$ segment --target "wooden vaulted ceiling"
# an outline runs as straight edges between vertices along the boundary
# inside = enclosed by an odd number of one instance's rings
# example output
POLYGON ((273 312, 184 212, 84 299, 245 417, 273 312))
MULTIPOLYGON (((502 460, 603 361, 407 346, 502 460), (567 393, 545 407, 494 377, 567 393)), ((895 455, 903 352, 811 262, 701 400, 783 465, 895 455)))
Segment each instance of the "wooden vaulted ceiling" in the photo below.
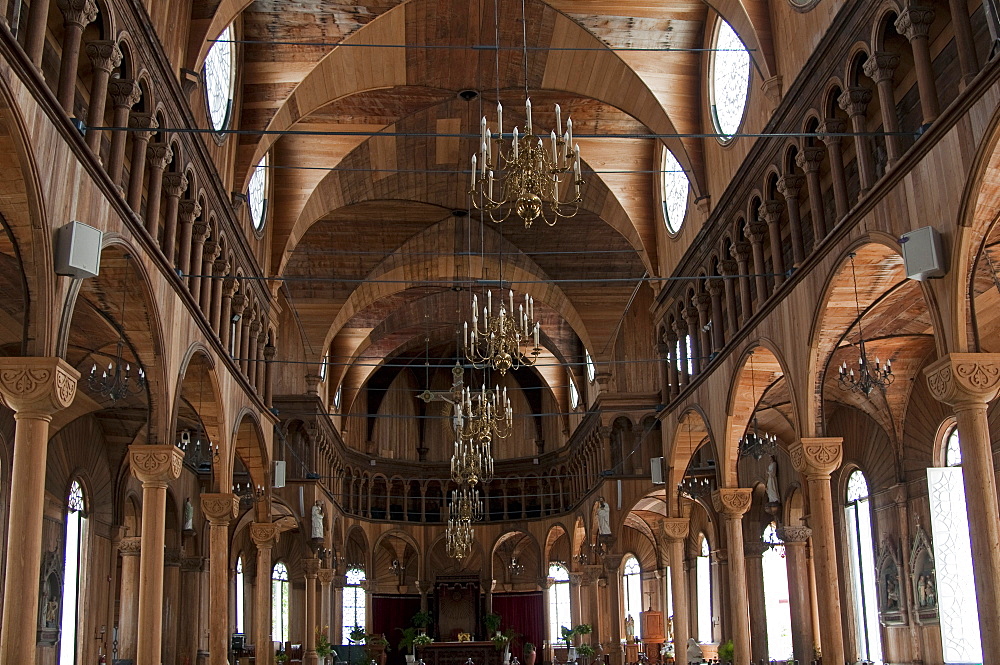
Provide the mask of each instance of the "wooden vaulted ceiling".
MULTIPOLYGON (((377 0, 351 5, 314 1, 255 0, 241 13, 242 53, 241 129, 271 131, 241 137, 237 172, 244 178, 262 155, 269 152, 272 171, 269 274, 283 277, 308 350, 330 353, 332 386, 343 382, 348 405, 380 363, 421 353, 427 336, 432 344, 453 343, 468 308, 469 289, 479 279, 513 281, 516 292, 533 294, 546 348, 558 361, 579 360, 584 346, 601 362, 602 350, 611 349, 629 296, 644 273, 657 273, 656 140, 631 137, 651 133, 697 132, 700 124, 701 53, 682 49, 702 47, 711 8, 701 0, 685 0, 653 6, 640 2, 524 2, 525 22, 521 21, 522 3, 516 0, 377 0), (522 26, 526 26, 528 80, 536 127, 555 127, 554 103, 573 119, 588 174, 583 208, 577 217, 549 228, 539 223, 526 231, 519 221, 496 225, 460 214, 469 208, 467 167, 482 114, 492 117, 498 97, 505 104, 505 128, 525 125, 522 26), (468 89, 480 93, 471 101, 458 94, 468 89)), ((701 150, 696 140, 667 142, 693 175, 701 168, 701 150)))

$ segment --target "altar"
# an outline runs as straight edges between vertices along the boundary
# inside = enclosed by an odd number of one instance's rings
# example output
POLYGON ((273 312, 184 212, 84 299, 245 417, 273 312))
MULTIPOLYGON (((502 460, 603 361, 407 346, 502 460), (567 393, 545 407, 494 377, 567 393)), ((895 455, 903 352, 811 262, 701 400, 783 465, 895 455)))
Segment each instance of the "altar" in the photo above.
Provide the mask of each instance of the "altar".
POLYGON ((417 655, 428 665, 464 665, 470 657, 475 665, 501 665, 501 652, 497 650, 492 641, 476 641, 474 642, 435 642, 418 649, 417 655))

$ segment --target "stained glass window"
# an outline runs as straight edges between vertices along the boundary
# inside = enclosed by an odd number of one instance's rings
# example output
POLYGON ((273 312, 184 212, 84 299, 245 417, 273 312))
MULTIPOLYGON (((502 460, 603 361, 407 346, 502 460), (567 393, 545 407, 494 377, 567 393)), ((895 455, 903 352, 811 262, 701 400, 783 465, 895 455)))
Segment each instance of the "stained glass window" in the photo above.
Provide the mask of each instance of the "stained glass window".
POLYGON ((952 467, 957 467, 962 465, 962 459, 959 435, 957 427, 952 427, 949 433, 946 441, 945 466, 952 467))
POLYGON ((254 229, 258 231, 262 229, 266 219, 267 207, 268 163, 268 155, 265 154, 254 169, 249 182, 247 198, 249 210, 254 229))
MULTIPOLYGON (((84 511, 85 505, 82 487, 78 481, 74 480, 71 485, 67 501, 67 508, 65 524, 65 549, 64 570, 60 624, 59 661, 60 665, 72 665, 76 662, 77 644, 77 629, 79 622, 80 569, 84 531, 84 511)), ((45 607, 46 624, 48 625, 49 607, 45 607)), ((55 598, 47 597, 46 602, 55 604, 55 598)))
POLYGON ((213 43, 209 50, 204 63, 204 75, 207 103, 211 125, 214 130, 219 131, 226 128, 230 120, 233 96, 234 62, 235 53, 232 42, 233 36, 232 25, 226 27, 213 43))
POLYGON ((684 222, 688 205, 690 183, 688 177, 672 152, 664 147, 661 159, 661 194, 664 220, 670 233, 678 233, 684 222))
POLYGON ((634 635, 641 638, 640 619, 639 615, 642 610, 642 593, 641 570, 639 563, 635 556, 629 555, 625 561, 622 576, 622 584, 626 619, 632 617, 634 625, 634 635))
POLYGON ((565 565, 554 561, 549 567, 548 577, 553 581, 548 590, 549 624, 549 639, 551 643, 559 644, 562 639, 561 628, 565 626, 569 628, 573 627, 571 615, 569 573, 565 565))
POLYGON ((854 470, 848 480, 845 514, 848 537, 853 599, 855 606, 855 632, 859 659, 878 663, 882 663, 882 651, 877 602, 876 576, 871 508, 868 484, 861 470, 854 470))
POLYGON ((278 561, 272 569, 272 640, 283 643, 289 640, 289 581, 288 570, 284 563, 278 561))
POLYGON ((347 569, 346 576, 346 581, 343 594, 343 625, 343 638, 346 642, 352 630, 357 627, 366 630, 366 593, 362 585, 366 578, 364 570, 356 565, 347 569))
POLYGON ((727 22, 720 20, 715 40, 711 71, 711 90, 712 114, 717 132, 725 139, 731 138, 738 130, 742 122, 748 98, 750 75, 750 55, 737 34, 727 22))

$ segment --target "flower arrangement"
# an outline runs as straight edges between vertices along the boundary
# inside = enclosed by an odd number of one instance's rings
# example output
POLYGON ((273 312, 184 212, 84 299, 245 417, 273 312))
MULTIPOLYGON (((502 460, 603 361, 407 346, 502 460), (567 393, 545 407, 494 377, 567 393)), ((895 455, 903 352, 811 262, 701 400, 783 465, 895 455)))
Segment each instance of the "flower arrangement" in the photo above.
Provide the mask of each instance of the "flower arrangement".
POLYGON ((315 651, 321 658, 325 658, 331 655, 333 651, 333 647, 327 637, 329 626, 320 627, 318 625, 315 629, 315 651))
POLYGON ((433 643, 434 640, 427 634, 423 633, 424 634, 419 634, 413 639, 413 643, 414 647, 427 645, 433 643))

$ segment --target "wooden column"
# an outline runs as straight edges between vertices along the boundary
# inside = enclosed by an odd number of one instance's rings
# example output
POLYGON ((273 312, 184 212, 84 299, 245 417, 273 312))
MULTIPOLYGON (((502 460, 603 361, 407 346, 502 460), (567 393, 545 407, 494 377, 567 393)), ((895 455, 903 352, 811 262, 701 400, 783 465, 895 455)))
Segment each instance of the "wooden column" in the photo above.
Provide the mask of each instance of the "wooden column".
POLYGON ((790 232, 793 256, 793 265, 798 268, 804 260, 805 254, 802 236, 801 221, 801 214, 799 200, 799 192, 805 181, 804 175, 786 174, 777 180, 777 190, 784 198, 788 208, 790 232))
POLYGON ((767 627, 767 621, 762 556, 770 547, 766 544, 758 540, 744 543, 744 555, 746 571, 746 582, 748 594, 748 603, 750 622, 751 661, 756 662, 767 661, 769 657, 769 649, 767 627))
POLYGON ((863 67, 864 73, 875 82, 879 98, 879 102, 883 123, 883 130, 887 133, 885 137, 888 165, 892 166, 901 155, 900 137, 894 134, 899 133, 899 125, 896 112, 896 102, 894 96, 893 84, 894 72, 898 66, 900 61, 899 55, 889 52, 876 52, 869 57, 863 67))
POLYGON ((164 631, 161 654, 161 663, 174 663, 178 661, 178 649, 179 625, 183 620, 190 620, 179 611, 180 591, 180 572, 181 560, 179 548, 166 548, 163 573, 164 577, 164 631))
POLYGON ((988 659, 1000 650, 1000 520, 988 417, 988 406, 1000 392, 1000 354, 951 353, 932 364, 924 370, 931 393, 938 400, 951 406, 955 413, 960 440, 964 484, 966 493, 971 545, 983 655, 988 659))
POLYGON ((744 233, 751 243, 753 261, 754 281, 757 293, 756 309, 760 309, 769 296, 766 276, 767 272, 763 249, 763 242, 767 232, 767 224, 760 221, 746 222, 744 233))
POLYGON ((178 658, 180 663, 196 663, 202 626, 201 611, 201 592, 200 583, 203 573, 204 561, 201 556, 184 557, 181 562, 181 601, 182 607, 181 616, 178 658))
POLYGON ((221 249, 217 240, 210 240, 203 244, 201 260, 199 271, 202 276, 199 281, 199 290, 194 293, 197 302, 211 325, 213 303, 212 296, 215 283, 222 279, 215 279, 213 272, 216 259, 219 255, 221 249))
MULTIPOLYGON (((671 381, 669 375, 670 353, 670 348, 667 343, 660 341, 655 346, 657 357, 658 380, 659 380, 661 396, 660 401, 665 404, 670 402, 671 396, 671 381)), ((557 499, 553 499, 553 507, 555 507, 557 499)))
POLYGON ((57 94, 57 100, 69 116, 73 118, 78 65, 84 28, 97 18, 98 8, 94 0, 56 0, 64 18, 64 30, 57 94))
POLYGON ((119 658, 134 661, 136 657, 138 620, 139 580, 139 570, 141 547, 141 538, 137 536, 124 538, 119 542, 119 551, 122 557, 121 570, 121 582, 119 600, 118 634, 117 634, 119 658))
POLYGON ((673 631, 676 662, 683 663, 690 634, 689 609, 686 578, 684 569, 685 545, 689 529, 689 518, 665 518, 662 522, 663 534, 667 541, 672 595, 673 631))
POLYGON ((208 622, 209 644, 209 654, 208 665, 228 665, 229 613, 229 577, 228 560, 229 522, 238 515, 239 498, 233 493, 203 493, 200 497, 201 508, 209 523, 209 548, 210 552, 209 575, 209 618, 208 622))
MULTIPOLYGON (((267 339, 266 325, 262 323, 260 331, 257 336, 256 341, 256 348, 254 354, 255 366, 253 376, 253 383, 259 395, 263 398, 264 392, 264 376, 265 372, 264 351, 267 339)), ((387 517, 389 515, 387 506, 387 517)))
POLYGON ((177 242, 177 228, 180 211, 180 198, 186 191, 188 187, 187 177, 182 173, 166 173, 163 179, 163 188, 166 195, 166 205, 163 238, 161 246, 166 259, 170 264, 175 265, 175 258, 177 242))
POLYGON ((227 265, 227 277, 222 282, 222 290, 221 309, 219 319, 219 332, 220 340, 224 349, 228 351, 230 338, 232 327, 232 318, 233 314, 232 301, 238 284, 236 279, 228 275, 231 266, 227 265))
POLYGON ((335 576, 335 569, 321 568, 318 573, 318 581, 320 585, 320 608, 318 626, 328 640, 332 643, 332 620, 331 603, 332 599, 331 586, 335 576))
POLYGON ((785 278, 784 274, 785 270, 783 260, 782 236, 780 224, 781 214, 784 208, 783 202, 776 200, 766 200, 759 206, 758 211, 761 220, 765 222, 767 226, 772 258, 772 270, 774 274, 774 285, 776 290, 783 283, 785 278))
POLYGON ((622 555, 605 555, 604 560, 604 572, 609 581, 606 586, 606 603, 602 612, 608 622, 608 629, 606 639, 612 646, 610 654, 609 665, 623 665, 623 654, 620 646, 622 638, 622 631, 624 618, 621 614, 622 603, 621 598, 620 568, 623 557, 622 555))
MULTIPOLYGON (((270 343, 265 345, 263 352, 265 361, 264 388, 264 393, 263 398, 266 406, 270 408, 273 402, 273 361, 276 354, 276 347, 270 343)), ((484 501, 488 503, 488 498, 484 496, 484 501)))
POLYGON ((728 555, 729 606, 731 623, 729 630, 734 646, 734 665, 749 665, 751 656, 750 629, 742 525, 742 516, 749 509, 752 499, 752 490, 745 488, 720 488, 712 493, 713 506, 722 518, 724 524, 728 555))
POLYGON ((305 577, 306 592, 305 596, 303 660, 303 665, 318 665, 318 656, 315 650, 316 643, 315 632, 317 613, 316 584, 320 566, 319 558, 310 557, 302 560, 305 577))
POLYGON ((129 123, 129 117, 132 107, 141 100, 141 91, 136 81, 129 79, 114 79, 109 82, 109 93, 111 97, 113 109, 112 126, 118 129, 113 129, 107 169, 110 178, 116 187, 121 188, 121 174, 124 161, 125 149, 129 123))
POLYGON ((724 279, 722 280, 724 289, 726 308, 726 323, 730 339, 735 335, 739 328, 738 324, 736 302, 736 289, 738 277, 738 265, 736 261, 732 259, 724 259, 719 262, 719 270, 724 279))
POLYGON ((842 438, 803 438, 790 446, 790 455, 794 468, 806 477, 808 490, 817 591, 821 642, 824 662, 840 663, 845 661, 844 635, 842 630, 839 573, 837 563, 830 474, 840 466, 843 452, 842 438))
POLYGON ((34 0, 29 4, 24 49, 29 59, 35 66, 40 68, 43 54, 46 35, 50 0, 34 0))
POLYGON ((89 104, 86 122, 87 126, 85 140, 92 152, 99 157, 102 130, 93 128, 104 125, 104 117, 108 92, 108 84, 111 72, 121 64, 122 54, 116 42, 111 40, 97 40, 89 42, 86 46, 86 53, 91 62, 93 72, 89 104))
POLYGON ((689 383, 689 371, 688 356, 686 339, 687 335, 687 325, 681 317, 674 321, 674 331, 677 338, 678 375, 678 384, 680 390, 689 383))
POLYGON ((846 172, 843 154, 843 137, 839 135, 847 131, 846 122, 836 118, 827 118, 818 130, 826 134, 822 139, 830 156, 830 168, 834 198, 836 219, 827 225, 828 230, 837 225, 847 214, 850 208, 850 204, 848 198, 846 172))
POLYGON ((252 634, 256 651, 256 665, 272 665, 275 651, 273 647, 271 615, 272 600, 271 598, 272 548, 278 542, 280 533, 274 523, 252 523, 250 530, 250 536, 257 548, 256 577, 252 634))
MULTIPOLYGON (((963 88, 967 86, 979 71, 979 64, 974 41, 967 0, 949 0, 949 6, 962 75, 962 84, 963 88)), ((989 12, 985 6, 984 11, 989 12)))
POLYGON ((871 188, 875 180, 870 136, 867 135, 867 108, 872 98, 872 91, 862 86, 855 86, 849 88, 842 93, 838 101, 839 105, 849 116, 855 136, 856 157, 859 170, 860 186, 862 196, 871 188))
POLYGON ((193 227, 196 219, 201 215, 202 207, 196 199, 186 199, 179 202, 178 211, 179 231, 177 268, 180 272, 181 279, 186 284, 190 284, 191 262, 192 244, 194 231, 193 227))
POLYGON ((742 316, 741 319, 741 325, 745 325, 748 320, 752 317, 754 310, 750 288, 749 264, 749 260, 751 253, 751 246, 749 242, 743 241, 738 241, 732 245, 730 252, 737 265, 739 277, 739 286, 742 316))
POLYGON ((210 323, 213 329, 221 341, 223 328, 227 325, 223 316, 223 309, 224 287, 229 278, 230 263, 222 256, 220 251, 217 255, 212 267, 213 275, 211 300, 210 323))
POLYGON ((669 402, 679 394, 679 383, 677 353, 677 342, 678 338, 676 332, 670 327, 668 327, 663 338, 668 348, 669 354, 667 362, 667 385, 669 402))
POLYGON ((128 119, 129 127, 135 130, 131 132, 133 140, 128 186, 127 199, 128 207, 139 217, 141 212, 142 193, 147 161, 147 148, 158 124, 154 117, 147 113, 132 113, 128 119))
POLYGON ((0 357, 0 401, 15 412, 13 456, 10 480, 7 544, 16 544, 16 550, 9 550, 6 558, 3 620, 0 626, 0 663, 35 663, 39 593, 38 588, 41 570, 42 536, 49 427, 53 414, 70 406, 75 398, 79 373, 62 359, 43 357, 0 357))
POLYGON ((232 326, 232 337, 230 354, 238 365, 241 357, 241 348, 244 329, 243 315, 249 300, 243 293, 237 293, 231 297, 231 306, 232 318, 236 319, 232 326))
POLYGON ((191 227, 191 252, 184 278, 195 302, 201 307, 200 299, 200 290, 202 279, 201 275, 205 245, 206 241, 211 229, 206 220, 193 223, 191 227))
POLYGON ((924 126, 931 123, 941 114, 929 46, 929 30, 935 16, 933 8, 910 5, 904 8, 895 22, 896 31, 907 38, 911 45, 916 73, 924 126))
POLYGON ((811 536, 812 530, 803 526, 785 526, 778 529, 778 535, 784 543, 789 597, 789 606, 794 658, 800 663, 807 663, 812 660, 815 643, 810 619, 812 615, 810 586, 809 563, 806 557, 806 542, 811 536))
POLYGON ((172 445, 149 445, 133 444, 129 449, 129 462, 133 475, 142 482, 143 489, 139 591, 139 614, 136 665, 160 665, 162 657, 163 601, 164 578, 163 574, 165 533, 166 491, 169 482, 178 478, 183 464, 183 451, 172 445))
POLYGON ((706 291, 699 291, 694 298, 694 303, 698 311, 698 326, 699 344, 701 351, 702 367, 708 366, 710 359, 713 348, 709 313, 712 304, 711 297, 706 291))
MULTIPOLYGON (((826 234, 825 209, 819 175, 819 171, 826 153, 824 147, 814 146, 805 148, 796 156, 796 163, 805 173, 811 213, 811 221, 813 232, 813 250, 821 244, 826 234)), ((839 207, 838 203, 838 219, 840 218, 839 207)), ((843 203, 846 207, 846 198, 843 203)), ((843 173, 841 168, 841 178, 843 173)))
POLYGON ((722 302, 722 296, 724 285, 722 279, 714 278, 707 281, 706 286, 710 300, 711 312, 711 327, 712 349, 714 353, 719 353, 726 344, 725 331, 725 326, 722 302))
POLYGON ((251 336, 251 322, 245 312, 238 325, 240 342, 237 357, 239 366, 244 376, 248 376, 249 360, 249 352, 251 336))
POLYGON ((173 151, 168 145, 160 143, 148 146, 146 157, 149 170, 149 184, 147 190, 147 205, 145 219, 145 228, 152 239, 162 246, 162 241, 158 235, 163 179, 165 170, 173 158, 173 151))

